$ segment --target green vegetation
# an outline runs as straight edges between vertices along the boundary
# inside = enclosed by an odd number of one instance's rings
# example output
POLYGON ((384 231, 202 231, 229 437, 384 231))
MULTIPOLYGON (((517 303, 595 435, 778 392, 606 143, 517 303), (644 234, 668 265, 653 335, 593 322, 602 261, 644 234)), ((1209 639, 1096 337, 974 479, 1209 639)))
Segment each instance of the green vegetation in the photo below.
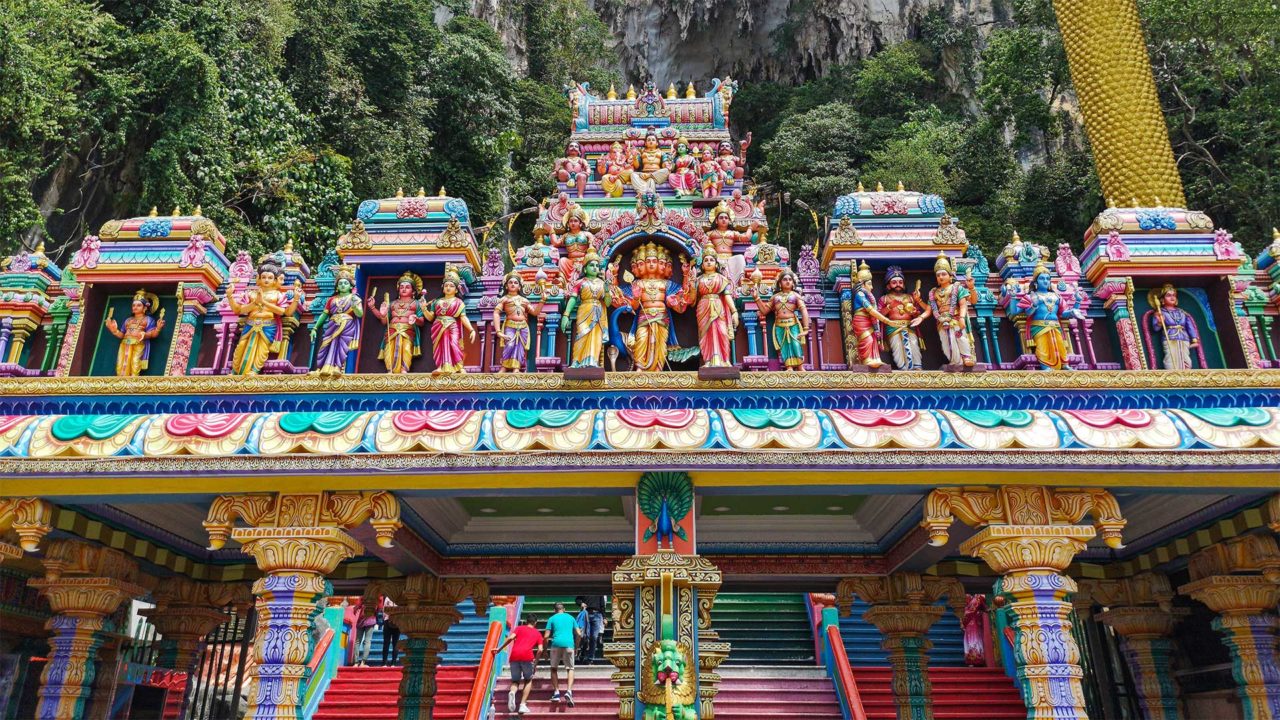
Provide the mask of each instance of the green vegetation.
MULTIPOLYGON (((0 5, 0 254, 43 237, 55 258, 106 219, 200 204, 239 248, 259 253, 290 240, 313 262, 331 245, 360 198, 442 187, 467 200, 478 223, 524 206, 524 198, 550 195, 549 168, 561 151, 570 121, 562 88, 575 79, 603 92, 613 81, 608 30, 582 0, 514 0, 497 4, 498 25, 523 39, 522 67, 516 69, 492 26, 463 14, 469 4, 454 0, 10 0, 0 5)), ((733 107, 734 130, 755 132, 749 158, 763 191, 802 201, 821 214, 860 181, 941 193, 972 239, 991 253, 1017 228, 1026 239, 1051 245, 1075 241, 1102 204, 1049 0, 1010 0, 1011 23, 981 29, 937 9, 924 19, 919 36, 797 86, 745 81, 733 107)), ((1280 218, 1280 47, 1272 36, 1280 16, 1271 0, 1140 0, 1158 83, 1190 203, 1207 211, 1255 252, 1280 218)), ((809 212, 770 200, 781 237, 796 245, 816 237, 809 212)), ((773 40, 781 45, 794 41, 786 22, 773 40)), ((530 218, 524 215, 514 234, 527 238, 530 218)))

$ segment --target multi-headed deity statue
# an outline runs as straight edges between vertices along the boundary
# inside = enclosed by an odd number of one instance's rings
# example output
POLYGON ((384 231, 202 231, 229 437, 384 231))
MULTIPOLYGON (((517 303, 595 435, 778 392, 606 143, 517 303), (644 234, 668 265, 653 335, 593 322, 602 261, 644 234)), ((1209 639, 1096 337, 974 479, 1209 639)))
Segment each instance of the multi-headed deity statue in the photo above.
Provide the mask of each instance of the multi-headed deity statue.
POLYGON ((678 197, 696 194, 699 186, 699 176, 697 170, 698 159, 692 154, 687 140, 681 136, 676 145, 676 153, 670 164, 671 173, 668 178, 668 183, 675 191, 678 197))
POLYGON ((278 351, 283 332, 282 318, 293 314, 303 295, 301 283, 295 282, 292 290, 287 292, 282 289, 283 269, 273 261, 267 260, 259 264, 255 288, 249 291, 246 303, 238 302, 234 288, 227 292, 226 299, 233 312, 245 316, 240 338, 233 355, 231 371, 237 375, 255 375, 261 372, 272 351, 278 351))
POLYGON ((1147 315, 1147 324, 1151 332, 1159 335, 1163 350, 1163 365, 1166 370, 1187 370, 1193 368, 1192 349, 1201 347, 1201 343, 1197 327, 1190 314, 1178 307, 1177 290, 1173 285, 1167 283, 1160 288, 1151 290, 1147 297, 1152 309, 1147 315))
POLYGON ((785 369, 789 371, 802 371, 804 360, 804 342, 810 331, 810 317, 803 297, 797 290, 799 283, 798 277, 789 269, 785 269, 778 275, 775 293, 766 300, 762 300, 760 294, 760 274, 757 269, 752 288, 755 303, 762 318, 770 314, 775 315, 772 334, 775 350, 785 369))
POLYGON ((633 156, 632 163, 634 170, 631 175, 631 183, 637 195, 653 190, 666 181, 670 172, 668 168, 669 162, 668 155, 660 148, 657 134, 651 131, 645 135, 643 147, 633 156))
MULTIPOLYGON (((671 327, 670 311, 683 312, 688 306, 688 292, 693 282, 693 276, 686 259, 682 259, 684 287, 672 280, 673 266, 669 250, 656 243, 650 242, 634 251, 631 260, 631 271, 635 276, 627 287, 613 287, 612 302, 615 307, 630 306, 636 314, 633 342, 631 352, 635 369, 650 372, 662 371, 666 365, 671 327)), ((610 276, 616 276, 616 265, 611 268, 610 276)))
MULTIPOLYGON (((924 311, 912 324, 917 325, 925 319, 935 317, 941 346, 949 364, 973 367, 976 363, 968 322, 968 311, 973 289, 957 284, 953 264, 941 251, 934 267, 938 286, 929 292, 928 305, 924 311)), ((917 302, 923 304, 917 292, 914 297, 917 302)))
POLYGON ((316 373, 322 376, 336 376, 344 373, 350 351, 358 347, 361 320, 364 310, 361 298, 354 293, 354 268, 343 267, 337 269, 334 293, 325 303, 322 311, 311 329, 311 337, 314 342, 319 332, 320 340, 316 353, 316 373))
POLYGON ((379 352, 379 359, 383 360, 389 373, 400 374, 409 372, 413 359, 421 355, 421 345, 419 328, 425 321, 421 305, 422 281, 415 273, 405 272, 397 282, 397 297, 394 301, 385 296, 380 306, 376 305, 376 299, 371 295, 367 301, 368 307, 375 317, 386 325, 386 330, 379 352))
POLYGON ((504 293, 494 306, 493 320, 501 350, 501 364, 500 373, 523 372, 526 367, 531 338, 529 323, 530 317, 537 317, 541 311, 545 301, 545 291, 544 282, 540 281, 537 285, 539 302, 532 304, 522 295, 523 281, 517 273, 512 272, 505 277, 503 283, 504 293))
POLYGON ((576 189, 578 198, 583 197, 587 183, 590 178, 591 172, 590 165, 582 155, 581 145, 575 141, 568 144, 565 157, 556 160, 553 177, 558 181, 576 189))
POLYGON ((561 324, 561 332, 568 333, 571 320, 574 328, 572 339, 570 366, 574 368, 601 367, 603 343, 608 321, 604 306, 607 298, 606 283, 601 277, 601 259, 594 249, 590 249, 584 261, 582 277, 569 286, 568 298, 561 324))
POLYGON ((726 175, 720 164, 715 158, 710 145, 705 145, 702 149, 699 163, 697 165, 697 171, 701 182, 702 196, 706 198, 715 198, 720 196, 725 182, 726 175))
POLYGON ((1068 316, 1083 320, 1083 314, 1074 307, 1074 295, 1053 289, 1051 271, 1041 262, 1035 268, 1032 279, 1033 287, 1018 296, 1018 308, 1024 312, 1026 317, 1024 339, 1026 345, 1034 351, 1041 370, 1061 370, 1067 367, 1067 358, 1070 353, 1069 345, 1061 327, 1060 317, 1068 316))
POLYGON ((156 338, 164 328, 163 309, 158 320, 151 315, 159 306, 159 298, 154 294, 140 289, 134 295, 131 304, 131 314, 121 327, 110 315, 106 321, 106 327, 109 332, 121 341, 117 352, 116 367, 116 375, 121 377, 138 376, 148 368, 152 340, 156 338))
POLYGON ((699 343, 703 367, 727 367, 733 364, 731 345, 734 333, 738 325, 738 315, 733 296, 733 283, 720 271, 718 254, 714 245, 708 242, 703 248, 699 261, 702 272, 688 289, 687 300, 695 305, 696 316, 699 332, 699 343))
POLYGON ((598 162, 598 168, 601 187, 607 197, 622 197, 625 186, 630 183, 632 171, 632 155, 621 142, 614 142, 607 154, 601 157, 598 162))
POLYGON ((711 212, 711 227, 706 234, 709 241, 715 248, 721 270, 734 286, 738 285, 744 272, 745 262, 743 257, 734 253, 734 245, 740 243, 750 243, 752 233, 736 231, 732 226, 733 212, 729 205, 722 200, 711 212))
POLYGON ((740 155, 735 155, 733 145, 729 140, 722 140, 718 146, 717 159, 724 173, 724 183, 731 188, 744 177, 745 171, 743 159, 751 141, 751 135, 749 132, 745 139, 739 143, 740 155))
POLYGON ((432 348, 435 367, 433 374, 465 373, 465 354, 462 336, 463 328, 468 332, 468 341, 474 343, 476 339, 476 332, 466 315, 466 304, 459 296, 463 283, 456 269, 447 265, 443 280, 441 297, 429 302, 423 308, 423 314, 426 320, 432 323, 431 330, 432 348))
POLYGON ((886 272, 886 291, 879 300, 878 309, 891 321, 885 331, 885 343, 890 351, 894 367, 899 370, 922 370, 922 342, 916 327, 924 308, 923 303, 918 303, 915 297, 905 291, 905 279, 902 269, 897 266, 890 266, 886 272))
POLYGON ((561 249, 565 252, 558 262, 562 275, 567 284, 571 284, 581 275, 583 264, 588 253, 596 244, 594 235, 587 230, 589 217, 584 209, 577 205, 571 203, 558 232, 553 231, 551 235, 551 245, 561 249))
POLYGON ((856 272, 856 281, 853 288, 851 327, 855 340, 859 363, 873 369, 881 367, 880 346, 883 335, 881 325, 898 329, 906 329, 906 321, 893 320, 881 313, 873 293, 873 280, 870 268, 864 260, 856 272))

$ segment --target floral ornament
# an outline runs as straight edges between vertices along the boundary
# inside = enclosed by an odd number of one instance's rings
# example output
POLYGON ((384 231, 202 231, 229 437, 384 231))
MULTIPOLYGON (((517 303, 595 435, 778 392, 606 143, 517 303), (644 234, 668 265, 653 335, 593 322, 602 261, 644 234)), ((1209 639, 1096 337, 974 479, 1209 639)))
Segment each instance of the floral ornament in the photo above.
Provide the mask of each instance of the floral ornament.
POLYGON ((140 238, 159 238, 168 237, 172 229, 172 221, 167 218, 148 218, 141 225, 138 232, 140 238))
POLYGON ((358 207, 356 217, 363 221, 367 221, 371 219, 378 213, 380 206, 379 200, 364 200, 358 207))
POLYGON ((1177 225, 1171 214, 1162 209, 1139 209, 1136 213, 1137 218, 1140 229, 1145 231, 1156 230, 1177 230, 1177 225))
POLYGON ((942 198, 935 194, 925 194, 920 197, 918 201, 918 206, 922 213, 928 214, 941 215, 945 213, 945 204, 942 198))
POLYGON ((860 212, 860 201, 857 195, 851 193, 837 198, 834 211, 834 216, 838 218, 842 218, 850 216, 857 216, 860 212))

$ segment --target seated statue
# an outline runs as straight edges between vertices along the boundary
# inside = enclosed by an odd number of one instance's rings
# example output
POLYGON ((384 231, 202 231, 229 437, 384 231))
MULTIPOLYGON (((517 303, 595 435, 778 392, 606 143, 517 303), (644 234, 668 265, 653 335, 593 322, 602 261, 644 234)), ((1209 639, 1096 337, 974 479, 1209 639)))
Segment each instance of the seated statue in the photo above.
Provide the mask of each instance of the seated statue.
POLYGON ((743 178, 745 171, 745 153, 751 142, 751 135, 749 132, 745 139, 739 143, 739 155, 734 154, 732 141, 724 140, 719 143, 717 160, 725 174, 725 185, 731 187, 743 178))
POLYGON ((598 169, 601 179, 600 184, 606 196, 611 197, 621 197, 626 185, 630 183, 632 171, 632 154, 625 148, 621 142, 614 142, 608 153, 600 158, 598 162, 598 169))
POLYGON ((591 172, 589 163, 583 158, 580 144, 576 141, 569 143, 566 149, 566 156, 556 160, 553 177, 559 182, 577 189, 577 197, 583 197, 587 181, 590 179, 591 172))
POLYGON ((670 173, 668 155, 659 147, 657 134, 653 132, 648 132, 645 137, 643 147, 632 157, 632 165, 634 170, 631 174, 631 183, 638 196, 654 189, 666 181, 670 173))
POLYGON ((690 150, 687 140, 682 137, 677 143, 675 157, 671 160, 669 165, 671 172, 668 178, 668 183, 675 191, 677 196, 681 197, 695 194, 699 185, 699 178, 696 168, 697 160, 690 150))

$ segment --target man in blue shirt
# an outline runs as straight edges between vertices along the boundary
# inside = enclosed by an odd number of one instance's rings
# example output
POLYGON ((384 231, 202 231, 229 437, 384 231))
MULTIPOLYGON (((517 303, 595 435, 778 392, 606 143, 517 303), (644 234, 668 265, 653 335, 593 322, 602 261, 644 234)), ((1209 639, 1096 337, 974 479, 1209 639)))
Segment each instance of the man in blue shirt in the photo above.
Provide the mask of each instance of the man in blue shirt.
POLYGON ((556 612, 547 621, 545 634, 550 650, 550 668, 553 693, 550 699, 551 703, 559 703, 562 697, 559 688, 558 668, 562 665, 567 669, 567 686, 563 698, 570 708, 574 706, 572 691, 574 676, 574 651, 580 631, 573 616, 566 613, 563 602, 555 603, 556 612))

